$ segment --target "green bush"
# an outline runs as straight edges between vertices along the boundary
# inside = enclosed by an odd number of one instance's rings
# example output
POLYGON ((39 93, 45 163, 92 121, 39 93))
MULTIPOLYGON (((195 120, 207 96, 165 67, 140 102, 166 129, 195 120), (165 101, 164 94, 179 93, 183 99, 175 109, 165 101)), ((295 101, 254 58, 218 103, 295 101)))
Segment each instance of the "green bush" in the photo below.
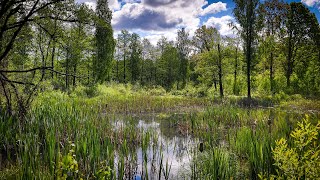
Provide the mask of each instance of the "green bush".
POLYGON ((273 156, 275 161, 274 165, 278 167, 278 173, 276 177, 274 174, 273 178, 282 179, 320 179, 320 140, 319 136, 320 128, 320 120, 316 126, 312 125, 309 121, 308 115, 303 122, 299 122, 297 128, 289 135, 291 135, 292 145, 290 146, 286 139, 282 138, 276 141, 276 146, 273 152, 273 156))
POLYGON ((153 96, 161 96, 166 95, 166 91, 163 87, 159 86, 157 86, 153 88, 148 90, 149 94, 153 96))
POLYGON ((61 157, 61 154, 59 155, 61 158, 58 165, 57 174, 57 178, 62 180, 71 179, 81 179, 78 167, 78 163, 76 159, 74 158, 76 157, 74 153, 75 153, 75 145, 73 144, 71 144, 71 148, 72 147, 67 155, 61 157))
POLYGON ((90 86, 85 88, 84 91, 87 97, 92 98, 90 97, 94 97, 100 94, 99 93, 97 86, 93 85, 95 86, 90 86))

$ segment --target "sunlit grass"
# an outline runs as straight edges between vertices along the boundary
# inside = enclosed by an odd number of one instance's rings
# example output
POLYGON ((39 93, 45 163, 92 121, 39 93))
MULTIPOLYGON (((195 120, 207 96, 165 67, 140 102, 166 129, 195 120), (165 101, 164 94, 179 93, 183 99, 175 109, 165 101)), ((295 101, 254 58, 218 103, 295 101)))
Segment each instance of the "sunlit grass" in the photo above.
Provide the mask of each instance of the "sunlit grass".
MULTIPOLYGON (((76 159, 79 166, 79 172, 83 178, 95 178, 96 173, 101 172, 101 164, 106 164, 110 169, 112 179, 133 178, 135 165, 138 160, 137 150, 141 147, 142 167, 143 171, 140 175, 144 178, 149 178, 150 173, 154 173, 158 177, 168 179, 172 174, 169 158, 163 156, 165 149, 160 144, 156 132, 137 128, 137 120, 132 118, 138 114, 150 113, 164 121, 159 127, 163 129, 171 128, 175 129, 174 135, 184 136, 189 135, 200 140, 205 145, 203 154, 194 146, 190 177, 201 179, 219 178, 220 179, 257 178, 260 172, 267 176, 275 171, 271 151, 274 146, 274 140, 283 137, 288 137, 291 131, 296 125, 296 121, 303 118, 304 114, 299 111, 286 111, 276 108, 243 108, 229 99, 218 101, 207 98, 187 98, 183 96, 174 96, 155 88, 153 94, 147 93, 148 91, 129 85, 101 85, 96 88, 97 93, 92 97, 88 97, 80 87, 71 94, 55 91, 41 93, 34 101, 25 122, 4 116, 0 116, 0 126, 1 158, 0 179, 12 178, 29 179, 54 179, 62 156, 67 155, 70 149, 70 142, 74 145, 76 159), (115 127, 113 122, 122 116, 127 118, 120 127, 115 127), (152 159, 156 159, 155 172, 150 171, 150 152, 152 155, 152 159), (173 114, 169 112, 181 112, 181 114, 173 114)), ((301 100, 297 102, 308 109, 308 103, 317 103, 307 100, 301 100)), ((311 112, 311 122, 320 117, 317 113, 311 112)))

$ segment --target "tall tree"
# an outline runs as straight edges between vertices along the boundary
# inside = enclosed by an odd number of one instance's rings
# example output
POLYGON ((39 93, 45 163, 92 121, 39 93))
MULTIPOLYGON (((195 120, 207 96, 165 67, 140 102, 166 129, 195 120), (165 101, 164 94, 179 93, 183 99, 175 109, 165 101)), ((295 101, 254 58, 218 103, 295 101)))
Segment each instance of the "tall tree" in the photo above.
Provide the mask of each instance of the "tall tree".
POLYGON ((222 65, 222 61, 223 57, 222 52, 222 41, 221 43, 222 39, 220 34, 216 29, 215 36, 215 43, 217 48, 218 58, 217 64, 218 66, 218 71, 219 83, 219 87, 220 97, 223 97, 224 95, 223 86, 222 77, 223 79, 222 65))
POLYGON ((126 61, 129 55, 129 50, 130 40, 131 34, 126 30, 121 30, 121 32, 118 36, 118 44, 117 44, 119 52, 119 56, 122 56, 123 64, 123 82, 126 83, 127 83, 127 72, 126 74, 127 69, 126 65, 126 61))
MULTIPOLYGON (((215 46, 216 39, 216 35, 217 31, 215 28, 211 27, 207 28, 206 26, 202 26, 196 30, 195 35, 193 38, 193 44, 198 48, 200 52, 208 52, 212 51, 215 46)), ((217 84, 219 73, 214 72, 212 77, 215 89, 217 89, 217 84)), ((208 61, 210 59, 209 57, 208 61)))
POLYGON ((254 47, 254 43, 258 27, 258 17, 257 12, 258 8, 259 0, 234 0, 235 6, 233 12, 242 29, 241 34, 242 39, 243 37, 244 45, 244 51, 246 60, 247 88, 247 96, 250 100, 251 98, 251 72, 253 63, 254 47))
POLYGON ((264 26, 262 34, 265 38, 264 41, 267 46, 269 65, 269 69, 270 77, 269 75, 270 83, 270 91, 273 96, 274 92, 274 57, 275 47, 277 39, 279 39, 280 32, 284 25, 285 19, 287 12, 287 4, 282 1, 284 0, 266 0, 260 7, 260 11, 259 11, 264 18, 263 24, 264 26))
POLYGON ((179 76, 179 80, 182 81, 181 87, 178 87, 182 89, 186 86, 187 75, 188 67, 188 61, 189 45, 190 44, 189 41, 188 37, 189 35, 185 30, 183 27, 182 29, 178 31, 177 44, 177 46, 179 54, 180 63, 179 76))
POLYGON ((227 50, 229 51, 228 56, 229 54, 229 58, 233 59, 231 62, 231 68, 233 72, 233 86, 232 90, 234 95, 239 95, 240 91, 240 89, 238 83, 238 77, 240 68, 240 46, 241 40, 238 35, 234 37, 226 37, 227 50))
POLYGON ((153 78, 155 73, 154 64, 154 60, 156 59, 155 54, 155 48, 148 39, 143 39, 142 44, 142 54, 141 71, 140 80, 143 85, 146 85, 146 83, 151 83, 152 79, 153 78))
POLYGON ((138 80, 139 80, 140 74, 141 52, 142 54, 140 38, 138 34, 134 33, 131 35, 130 44, 130 49, 131 53, 130 58, 130 62, 131 78, 131 82, 134 83, 138 80))
POLYGON ((98 18, 99 18, 96 23, 96 31, 95 35, 96 45, 96 57, 94 63, 93 61, 94 75, 95 81, 100 83, 107 80, 110 80, 111 72, 112 66, 111 68, 112 63, 115 45, 115 42, 113 38, 113 32, 111 24, 112 14, 108 6, 108 0, 98 0, 97 2, 96 11, 98 18))
POLYGON ((13 114, 13 109, 14 107, 21 120, 32 100, 32 98, 45 76, 45 70, 49 70, 53 71, 52 67, 45 66, 50 53, 51 43, 55 41, 53 37, 52 31, 48 30, 46 26, 46 21, 41 21, 45 19, 57 20, 65 22, 76 22, 72 15, 74 8, 73 4, 69 1, 55 0, 42 1, 43 0, 24 0, 12 1, 1 1, 0 10, 0 87, 0 104, 6 103, 6 110, 9 115, 13 114), (34 59, 34 63, 29 63, 23 70, 19 69, 10 69, 15 66, 10 66, 13 62, 8 61, 13 55, 12 53, 17 46, 17 39, 22 40, 23 31, 29 28, 30 32, 41 29, 41 43, 46 42, 46 45, 41 47, 33 47, 34 50, 28 55, 30 59, 34 59), (41 64, 37 63, 37 56, 39 51, 41 51, 41 64), (60 7, 64 7, 63 11, 56 7, 60 7), (25 78, 20 79, 21 75, 25 78))
POLYGON ((287 87, 290 87, 290 79, 292 74, 293 74, 297 59, 297 55, 299 52, 299 50, 306 41, 310 36, 311 27, 312 27, 310 23, 312 19, 312 14, 309 9, 302 4, 303 3, 298 3, 292 2, 289 7, 288 14, 286 21, 286 28, 287 38, 285 39, 286 49, 286 63, 284 67, 286 73, 287 87))

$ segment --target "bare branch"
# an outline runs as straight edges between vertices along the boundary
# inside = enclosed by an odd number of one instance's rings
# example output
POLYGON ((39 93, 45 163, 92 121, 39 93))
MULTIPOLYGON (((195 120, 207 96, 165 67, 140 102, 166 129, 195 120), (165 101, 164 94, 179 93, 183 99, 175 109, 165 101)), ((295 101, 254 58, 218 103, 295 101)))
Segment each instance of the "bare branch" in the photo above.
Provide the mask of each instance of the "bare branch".
POLYGON ((36 67, 36 68, 25 70, 0 70, 0 72, 5 73, 22 73, 31 72, 39 70, 52 69, 52 67, 36 67))

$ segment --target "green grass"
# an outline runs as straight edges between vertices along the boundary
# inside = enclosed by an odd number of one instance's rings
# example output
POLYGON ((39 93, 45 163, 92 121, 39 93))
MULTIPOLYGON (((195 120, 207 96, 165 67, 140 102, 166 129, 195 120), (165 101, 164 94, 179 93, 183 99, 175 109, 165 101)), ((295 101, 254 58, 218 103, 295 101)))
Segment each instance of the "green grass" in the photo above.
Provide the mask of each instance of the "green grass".
MULTIPOLYGON (((227 98, 223 100, 204 98, 190 98, 170 94, 159 88, 155 88, 151 91, 146 90, 129 85, 116 85, 112 84, 108 87, 102 84, 96 88, 89 98, 87 89, 80 87, 70 94, 54 91, 41 93, 34 101, 24 123, 4 115, 0 116, 0 128, 1 156, 0 179, 12 178, 17 179, 54 179, 62 157, 69 153, 71 141, 75 146, 75 157, 79 167, 80 176, 84 178, 95 178, 95 174, 101 171, 101 164, 106 164, 111 170, 111 178, 123 178, 133 177, 133 165, 128 162, 137 162, 135 153, 138 147, 142 147, 144 178, 148 178, 147 166, 149 162, 147 157, 152 147, 153 155, 159 149, 159 163, 157 169, 157 175, 167 179, 171 172, 171 166, 168 160, 161 156, 162 147, 157 144, 158 140, 154 132, 136 128, 137 120, 133 118, 135 114, 161 112, 157 116, 166 122, 159 127, 163 129, 172 128, 176 130, 175 135, 184 135, 188 134, 204 142, 204 152, 200 153, 194 150, 192 169, 190 176, 196 179, 228 179, 257 178, 260 173, 268 176, 275 172, 271 151, 274 146, 274 140, 283 137, 288 137, 292 129, 296 127, 296 122, 304 117, 304 112, 293 110, 286 112, 292 100, 282 101, 280 108, 244 108, 237 103, 241 98, 227 98), (121 116, 126 117, 125 126, 118 128, 113 127, 113 121, 121 116), (184 112, 185 114, 170 115, 170 112, 184 112), (197 110, 190 111, 193 107, 197 110)), ((294 106, 309 109, 318 101, 299 99, 294 106)), ((310 114, 312 123, 319 118, 318 112, 310 114)))

